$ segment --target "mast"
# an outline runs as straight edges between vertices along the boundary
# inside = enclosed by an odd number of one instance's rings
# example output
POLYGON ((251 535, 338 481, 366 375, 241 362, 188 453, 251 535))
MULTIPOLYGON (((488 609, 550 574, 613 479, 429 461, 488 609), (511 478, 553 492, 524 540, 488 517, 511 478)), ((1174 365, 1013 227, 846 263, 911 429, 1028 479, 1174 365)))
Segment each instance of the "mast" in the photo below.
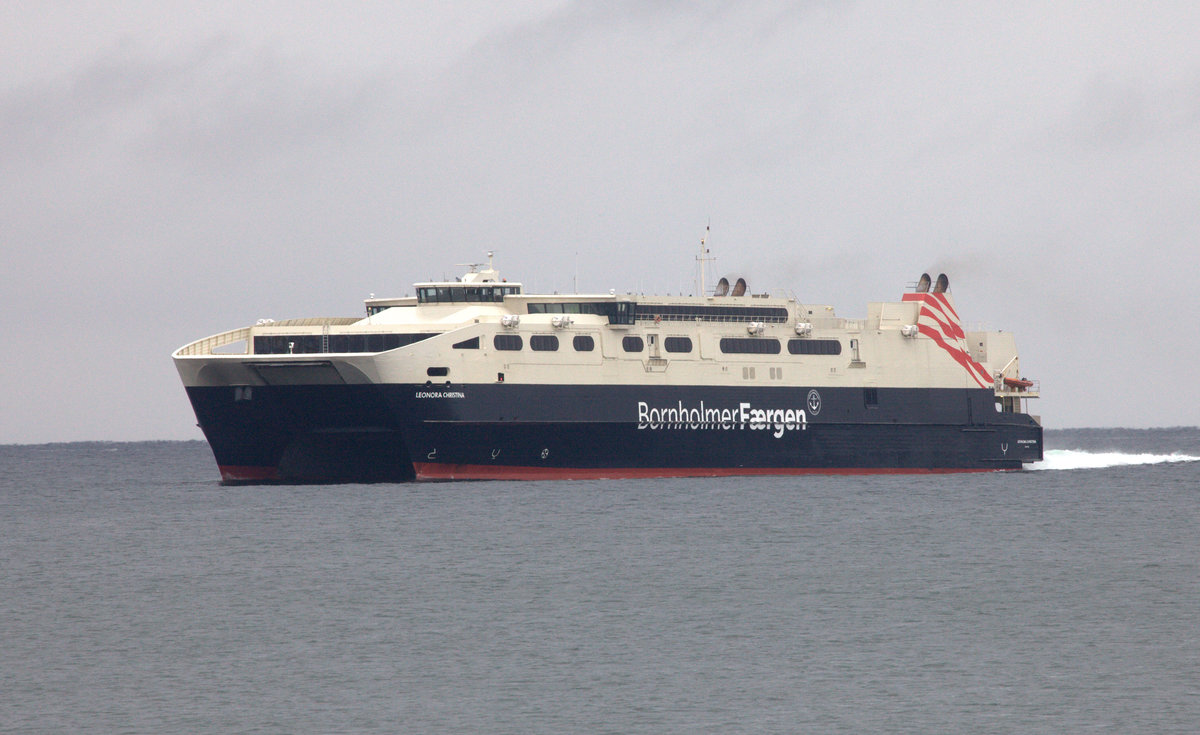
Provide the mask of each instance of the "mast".
POLYGON ((710 233, 711 223, 706 226, 705 236, 701 238, 699 255, 696 258, 699 265, 699 293, 702 297, 706 295, 705 276, 705 263, 715 261, 716 257, 709 257, 710 250, 705 246, 710 233))

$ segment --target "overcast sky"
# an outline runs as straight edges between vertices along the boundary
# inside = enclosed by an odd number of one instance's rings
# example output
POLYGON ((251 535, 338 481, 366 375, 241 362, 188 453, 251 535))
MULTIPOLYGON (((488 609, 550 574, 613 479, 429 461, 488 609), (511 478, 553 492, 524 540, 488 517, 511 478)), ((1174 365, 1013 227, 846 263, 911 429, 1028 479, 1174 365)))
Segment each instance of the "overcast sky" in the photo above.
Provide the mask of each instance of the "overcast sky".
POLYGON ((16 2, 0 4, 0 443, 202 438, 169 356, 180 344, 264 318, 361 314, 363 297, 410 293, 412 281, 455 274, 493 247, 503 275, 541 290, 583 290, 693 291, 696 247, 709 221, 717 271, 744 274, 755 291, 793 291, 804 302, 833 304, 842 316, 862 317, 868 301, 895 300, 922 271, 946 272, 965 323, 1016 332, 1024 374, 1040 380, 1044 396, 1035 407, 1047 427, 1200 425, 1200 317, 1195 286, 1200 257, 1200 3, 942 2, 494 2, 333 4, 321 2, 16 2))

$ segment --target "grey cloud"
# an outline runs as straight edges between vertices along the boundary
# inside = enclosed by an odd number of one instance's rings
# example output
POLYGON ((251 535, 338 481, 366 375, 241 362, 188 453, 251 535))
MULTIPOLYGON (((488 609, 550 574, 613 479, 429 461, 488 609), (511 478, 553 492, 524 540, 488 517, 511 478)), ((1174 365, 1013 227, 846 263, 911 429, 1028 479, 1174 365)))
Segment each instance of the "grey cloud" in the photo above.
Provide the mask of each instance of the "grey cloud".
MULTIPOLYGON (((430 9, 377 11, 368 30, 343 13, 262 15, 230 6, 200 27, 169 9, 134 34, 98 29, 64 73, 30 69, 0 91, 0 232, 10 278, 0 297, 14 354, 44 353, 69 324, 71 347, 114 369, 53 378, 78 386, 78 401, 50 412, 33 399, 10 398, 0 440, 189 437, 197 435, 166 355, 187 340, 266 317, 357 313, 365 293, 404 293, 411 281, 440 275, 494 247, 504 274, 548 290, 571 288, 576 260, 583 290, 691 290, 697 241, 710 220, 717 272, 745 272, 756 289, 786 290, 854 317, 872 300, 893 298, 925 268, 948 273, 965 320, 1017 331, 1026 370, 1042 380, 1047 425, 1093 425, 1114 420, 1090 391, 1126 379, 1140 357, 1173 345, 1154 382, 1180 391, 1149 391, 1129 425, 1196 423, 1200 399, 1187 371, 1200 357, 1199 340, 1175 326, 1192 301, 1186 274, 1199 233, 1194 211, 1200 185, 1195 169, 1200 76, 1186 32, 1200 12, 1183 3, 1098 15, 1073 6, 997 3, 917 7, 875 2, 623 3, 579 2, 544 6, 515 16, 480 4, 468 21, 430 9), (1140 328, 1125 332, 1117 355, 1109 314, 1138 303, 1140 328), (121 404, 140 417, 163 416, 152 432, 110 417, 121 404), (428 62, 407 48, 434 49, 430 34, 456 34, 450 49, 428 62), (148 41, 169 30, 170 44, 148 41)), ((21 369, 4 360, 0 384, 19 384, 21 369)))
POLYGON ((1064 131, 1057 142, 1093 148, 1124 148, 1162 141, 1165 137, 1194 134, 1200 126, 1200 64, 1190 78, 1180 82, 1164 84, 1157 79, 1118 79, 1109 74, 1097 77, 1081 93, 1071 114, 1065 122, 1064 131))

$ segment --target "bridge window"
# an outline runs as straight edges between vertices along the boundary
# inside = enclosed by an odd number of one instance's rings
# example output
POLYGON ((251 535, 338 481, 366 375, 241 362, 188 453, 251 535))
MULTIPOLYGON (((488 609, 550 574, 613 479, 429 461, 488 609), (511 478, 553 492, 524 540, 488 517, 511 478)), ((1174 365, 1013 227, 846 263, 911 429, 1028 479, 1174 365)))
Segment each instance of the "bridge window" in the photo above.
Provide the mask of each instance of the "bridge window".
POLYGON ((489 302, 502 302, 504 296, 519 294, 521 289, 517 286, 459 286, 424 286, 417 288, 417 298, 419 303, 447 303, 466 302, 470 303, 489 302))

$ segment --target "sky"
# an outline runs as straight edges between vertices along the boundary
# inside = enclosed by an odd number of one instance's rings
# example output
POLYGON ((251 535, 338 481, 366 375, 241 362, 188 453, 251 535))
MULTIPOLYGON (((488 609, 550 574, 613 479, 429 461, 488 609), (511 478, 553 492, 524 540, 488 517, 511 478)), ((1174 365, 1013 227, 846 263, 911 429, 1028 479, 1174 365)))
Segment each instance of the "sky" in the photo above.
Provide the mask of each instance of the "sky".
POLYGON ((1200 314, 1194 285, 1200 265, 1200 2, 738 2, 645 0, 333 4, 321 2, 13 2, 0 6, 0 443, 202 438, 170 358, 172 350, 201 337, 270 318, 361 315, 364 297, 411 294, 411 282, 456 275, 494 249, 501 274, 534 290, 693 292, 697 249, 707 226, 716 272, 744 274, 755 292, 785 293, 862 318, 870 301, 897 300, 922 272, 945 272, 966 325, 1015 332, 1023 373, 1042 384, 1034 409, 1047 427, 1200 425, 1200 314))

